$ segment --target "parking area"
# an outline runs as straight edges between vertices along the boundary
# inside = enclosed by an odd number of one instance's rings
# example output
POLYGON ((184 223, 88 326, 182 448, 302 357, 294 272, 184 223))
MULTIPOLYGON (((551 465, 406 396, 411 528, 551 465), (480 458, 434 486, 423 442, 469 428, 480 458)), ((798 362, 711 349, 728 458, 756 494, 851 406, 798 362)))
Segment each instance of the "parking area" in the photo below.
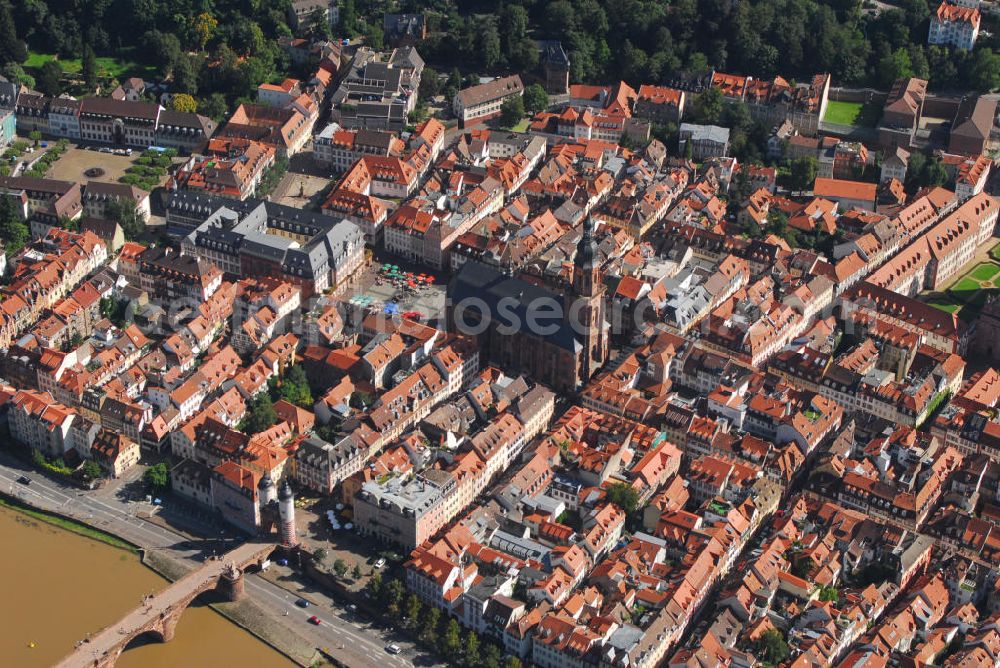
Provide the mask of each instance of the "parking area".
POLYGON ((400 560, 402 555, 393 554, 377 544, 360 537, 352 523, 351 510, 333 498, 297 499, 296 523, 300 540, 307 549, 315 554, 319 551, 323 569, 334 573, 338 561, 342 562, 346 570, 344 576, 339 579, 347 590, 356 591, 363 589, 372 575, 386 564, 379 559, 400 560), (336 524, 331 523, 329 513, 333 513, 336 524))

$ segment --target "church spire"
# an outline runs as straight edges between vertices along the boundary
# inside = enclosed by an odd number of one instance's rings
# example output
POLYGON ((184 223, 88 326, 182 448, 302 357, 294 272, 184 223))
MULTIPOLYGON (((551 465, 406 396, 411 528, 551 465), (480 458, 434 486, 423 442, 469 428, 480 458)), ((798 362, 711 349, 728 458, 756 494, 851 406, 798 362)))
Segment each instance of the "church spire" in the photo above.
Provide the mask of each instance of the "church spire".
POLYGON ((588 215, 583 226, 583 233, 577 247, 577 252, 574 265, 575 263, 576 268, 583 270, 591 270, 598 258, 598 246, 595 237, 596 223, 592 215, 588 215))
POLYGON ((595 230, 596 224, 593 216, 588 216, 583 225, 583 232, 577 246, 576 255, 574 259, 573 278, 573 290, 576 295, 583 296, 593 296, 600 286, 601 281, 600 272, 601 265, 598 244, 595 238, 595 230))

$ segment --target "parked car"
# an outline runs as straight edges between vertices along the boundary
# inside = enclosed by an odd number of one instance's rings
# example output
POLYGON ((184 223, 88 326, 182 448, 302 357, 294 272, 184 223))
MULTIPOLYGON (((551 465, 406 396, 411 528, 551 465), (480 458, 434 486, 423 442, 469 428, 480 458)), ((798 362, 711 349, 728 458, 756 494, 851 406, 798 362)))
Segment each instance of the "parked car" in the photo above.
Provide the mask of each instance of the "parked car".
POLYGON ((384 567, 386 563, 386 561, 384 558, 380 558, 375 562, 374 567, 376 569, 380 569, 384 567))
POLYGON ((295 601, 295 605, 301 608, 308 608, 310 604, 308 601, 302 598, 300 598, 295 601))
POLYGON ((391 644, 386 647, 386 650, 388 653, 396 655, 401 653, 401 648, 395 644, 391 644))

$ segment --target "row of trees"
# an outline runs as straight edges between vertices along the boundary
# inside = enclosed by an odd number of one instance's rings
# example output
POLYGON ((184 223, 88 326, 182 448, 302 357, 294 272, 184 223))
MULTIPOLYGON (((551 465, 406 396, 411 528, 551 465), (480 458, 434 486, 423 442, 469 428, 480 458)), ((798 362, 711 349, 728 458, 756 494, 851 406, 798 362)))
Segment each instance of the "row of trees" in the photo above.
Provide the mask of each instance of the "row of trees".
POLYGON ((471 630, 463 632, 456 619, 442 615, 440 608, 425 605, 413 593, 407 594, 402 582, 396 578, 383 581, 379 573, 375 573, 370 580, 368 590, 381 609, 385 609, 390 618, 397 622, 423 645, 439 653, 450 665, 468 668, 522 668, 522 662, 515 656, 502 659, 502 650, 497 644, 481 639, 478 634, 471 630))

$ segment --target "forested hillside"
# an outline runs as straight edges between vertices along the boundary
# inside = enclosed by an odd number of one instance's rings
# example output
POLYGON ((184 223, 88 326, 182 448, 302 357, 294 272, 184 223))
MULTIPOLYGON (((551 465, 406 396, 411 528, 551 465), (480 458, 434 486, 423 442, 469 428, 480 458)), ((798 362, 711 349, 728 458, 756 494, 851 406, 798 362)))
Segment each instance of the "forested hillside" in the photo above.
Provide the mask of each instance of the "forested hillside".
MULTIPOLYGON (((891 4, 854 0, 615 0, 340 0, 341 20, 337 36, 360 36, 377 48, 381 46, 382 17, 386 11, 425 11, 432 34, 419 48, 431 65, 479 74, 530 70, 538 64, 537 39, 559 39, 571 56, 573 81, 600 82, 623 78, 633 83, 667 81, 679 72, 713 67, 727 72, 804 78, 818 71, 832 72, 836 84, 887 87, 897 76, 912 75, 929 78, 934 89, 986 89, 1000 88, 1000 59, 995 52, 997 20, 984 13, 982 33, 973 52, 926 45, 929 18, 938 5, 930 0, 891 0, 891 4)), ((60 62, 104 56, 142 65, 150 72, 174 78, 178 92, 191 93, 210 109, 251 94, 256 84, 282 75, 289 69, 275 39, 290 32, 287 24, 288 0, 0 0, 0 62, 9 74, 38 75, 47 55, 58 55, 60 62)), ((327 25, 316 25, 315 33, 329 33, 327 25)))

